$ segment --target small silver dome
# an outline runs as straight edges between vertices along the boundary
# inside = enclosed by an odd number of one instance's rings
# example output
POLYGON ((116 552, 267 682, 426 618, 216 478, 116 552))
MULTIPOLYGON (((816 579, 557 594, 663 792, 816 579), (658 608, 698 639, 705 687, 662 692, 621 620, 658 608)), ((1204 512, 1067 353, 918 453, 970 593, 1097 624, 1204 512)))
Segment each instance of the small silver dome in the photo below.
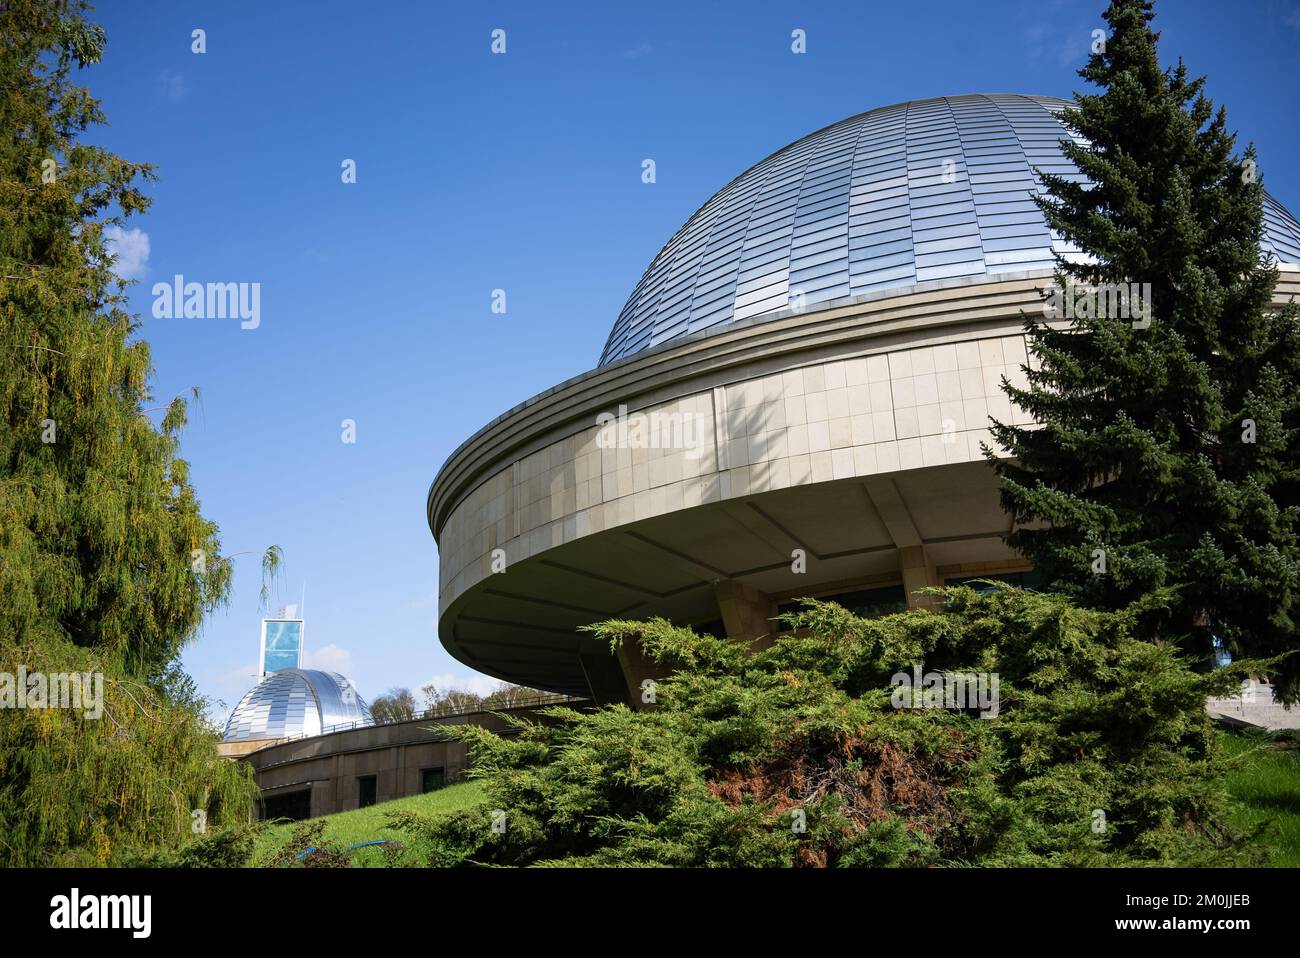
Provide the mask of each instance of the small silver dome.
POLYGON ((226 742, 289 738, 316 735, 333 730, 333 726, 372 725, 373 720, 367 705, 347 678, 337 673, 316 670, 284 669, 268 675, 243 697, 228 719, 223 737, 226 742))

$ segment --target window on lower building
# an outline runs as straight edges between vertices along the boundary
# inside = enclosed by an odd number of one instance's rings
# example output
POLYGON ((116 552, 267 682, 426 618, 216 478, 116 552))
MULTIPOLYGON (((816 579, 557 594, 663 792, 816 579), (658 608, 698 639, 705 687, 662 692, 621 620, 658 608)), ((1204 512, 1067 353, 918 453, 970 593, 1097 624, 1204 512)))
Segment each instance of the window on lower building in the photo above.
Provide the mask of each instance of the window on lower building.
POLYGON ((285 793, 264 796, 262 800, 262 818, 269 821, 278 819, 303 820, 311 817, 311 789, 307 788, 285 793))
POLYGON ((376 804, 377 792, 377 776, 372 775, 358 777, 358 808, 364 808, 376 804))
POLYGON ((422 778, 421 789, 422 793, 427 793, 442 788, 446 783, 445 769, 443 767, 423 768, 421 774, 422 778))

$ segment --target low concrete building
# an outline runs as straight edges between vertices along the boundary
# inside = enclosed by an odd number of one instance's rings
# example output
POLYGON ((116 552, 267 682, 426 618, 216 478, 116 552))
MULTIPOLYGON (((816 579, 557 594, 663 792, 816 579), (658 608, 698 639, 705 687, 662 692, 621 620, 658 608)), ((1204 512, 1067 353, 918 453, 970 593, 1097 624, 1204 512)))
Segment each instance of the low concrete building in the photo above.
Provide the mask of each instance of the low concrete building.
POLYGON ((505 714, 542 720, 537 711, 549 705, 564 704, 580 709, 590 703, 558 696, 532 696, 528 704, 486 712, 442 715, 430 714, 409 721, 365 726, 267 744, 238 757, 252 766, 262 797, 259 817, 301 819, 340 812, 430 791, 463 778, 468 762, 466 745, 450 740, 437 726, 473 724, 507 735, 515 733, 501 717, 505 714))
POLYGON ((1208 699, 1206 707, 1211 716, 1224 725, 1241 728, 1251 727, 1270 730, 1300 729, 1300 707, 1289 708, 1275 701, 1272 686, 1257 679, 1244 681, 1237 695, 1208 699))

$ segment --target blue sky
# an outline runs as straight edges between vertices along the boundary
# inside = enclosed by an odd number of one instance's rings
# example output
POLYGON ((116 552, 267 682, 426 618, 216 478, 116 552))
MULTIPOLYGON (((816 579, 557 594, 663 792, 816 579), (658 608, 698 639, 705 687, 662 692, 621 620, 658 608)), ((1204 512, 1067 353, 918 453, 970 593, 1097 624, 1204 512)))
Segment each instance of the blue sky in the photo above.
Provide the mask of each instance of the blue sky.
MULTIPOLYGON (((111 125, 94 139, 129 158, 158 165, 152 211, 132 222, 121 250, 141 281, 132 294, 157 366, 155 394, 164 399, 198 385, 203 392, 182 445, 206 514, 219 524, 228 554, 281 545, 286 563, 276 604, 298 602, 305 583, 309 664, 344 671, 369 698, 392 686, 471 680, 473 673, 446 655, 436 637, 437 553, 423 514, 428 485, 446 456, 477 428, 516 403, 594 365, 623 301, 657 250, 696 208, 743 169, 794 139, 857 112, 907 99, 976 92, 1073 93, 1104 3, 1097 0, 893 3, 516 3, 189 2, 115 0, 97 11, 110 39, 104 63, 80 76, 103 101, 111 125), (192 281, 261 283, 261 323, 242 330, 237 320, 154 319, 150 286, 179 272, 192 281), (489 51, 495 28, 506 30, 506 55, 489 51), (191 53, 193 29, 206 30, 207 53, 191 53), (795 28, 807 33, 807 54, 790 52, 795 28), (343 160, 356 160, 357 183, 341 183, 343 160), (640 182, 645 158, 656 160, 657 183, 640 182), (496 288, 507 291, 506 315, 489 308, 496 288), (341 442, 343 419, 356 421, 356 444, 341 442)), ((1157 9, 1163 56, 1204 74, 1243 140, 1255 140, 1266 185, 1292 211, 1300 210, 1295 78, 1300 75, 1300 0, 1164 1, 1157 9)), ((211 617, 183 660, 204 693, 232 705, 254 680, 260 619, 257 556, 239 557, 232 602, 211 617)))

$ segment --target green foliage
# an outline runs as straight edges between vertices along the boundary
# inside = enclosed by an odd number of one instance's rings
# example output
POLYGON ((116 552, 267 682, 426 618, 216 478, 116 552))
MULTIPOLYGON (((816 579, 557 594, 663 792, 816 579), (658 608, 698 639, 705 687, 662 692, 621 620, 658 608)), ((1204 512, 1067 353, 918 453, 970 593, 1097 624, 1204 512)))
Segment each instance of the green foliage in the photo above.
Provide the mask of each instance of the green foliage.
MULTIPOLYGON (((428 684, 422 687, 425 710, 437 712, 468 712, 477 710, 486 711, 511 708, 526 704, 537 704, 538 698, 547 694, 533 689, 500 681, 493 690, 485 695, 452 686, 439 688, 436 684, 428 684)), ((390 690, 388 698, 400 691, 410 697, 409 689, 390 690)), ((409 705, 414 708, 413 695, 409 705)))
POLYGON ((487 802, 463 813, 401 816, 398 826, 427 841, 437 865, 825 866, 1227 864, 1247 860, 1242 837, 1227 827, 1218 755, 1204 703, 1206 695, 1235 687, 1245 663, 1211 675, 1196 673, 1176 649, 1135 639, 1135 624, 1169 599, 1164 595, 1120 612, 1081 610, 1062 598, 1003 587, 986 596, 968 588, 950 589, 943 612, 911 611, 879 619, 861 620, 834 604, 811 601, 789 620, 795 629, 761 652, 664 622, 605 622, 592 629, 613 644, 636 639, 649 657, 675 670, 657 685, 655 706, 642 712, 615 705, 588 713, 552 707, 540 723, 514 719, 519 734, 505 737, 475 726, 446 727, 445 732, 468 744, 487 802), (998 672, 1000 711, 993 719, 954 709, 896 709, 891 701, 893 675, 923 663, 923 671, 998 672), (1106 829, 1094 832, 1097 808, 1105 813, 1106 829))
MULTIPOLYGON (((1002 504, 1018 523, 1008 542, 1033 561, 1049 587, 1094 608, 1117 609, 1161 588, 1176 587, 1161 615, 1144 622, 1143 635, 1179 643, 1209 669, 1213 634, 1235 655, 1269 659, 1297 649, 1300 557, 1300 318, 1296 305, 1272 308, 1277 268, 1261 259, 1263 185, 1252 146, 1239 156, 1225 115, 1203 95, 1204 79, 1190 79, 1184 66, 1161 70, 1148 0, 1114 0, 1105 14, 1112 33, 1079 73, 1101 92, 1079 96, 1061 120, 1087 142, 1066 141, 1062 149, 1093 184, 1042 173, 1047 195, 1037 199, 1050 226, 1091 256, 1088 261, 1058 260, 1057 289, 1150 283, 1149 327, 1124 315, 1081 315, 1054 328, 1027 316, 1025 330, 1034 360, 1026 390, 1003 384, 1013 403, 1031 414, 1041 427, 994 426, 994 436, 1015 458, 994 461, 1003 479, 1002 504), (1105 572, 1093 564, 1104 551, 1105 572)), ((1283 699, 1300 699, 1300 655, 1274 664, 1275 686, 1283 699)))
POLYGON ((263 553, 261 559, 261 567, 262 579, 259 594, 259 601, 262 608, 266 607, 270 597, 270 593, 279 574, 282 563, 282 549, 277 545, 271 545, 263 553))
POLYGON ((174 847, 191 838, 195 810, 202 812, 211 831, 246 823, 256 792, 249 766, 218 757, 216 736, 206 726, 201 707, 184 700, 174 701, 148 683, 112 673, 97 653, 65 643, 62 647, 0 645, 0 672, 16 674, 20 666, 44 673, 103 673, 103 715, 97 718, 87 709, 0 709, 0 862, 7 866, 103 865, 115 861, 118 855, 174 847))
POLYGON ((96 35, 82 20, 80 3, 22 0, 0 10, 0 130, 0 327, 0 613, 0 641, 70 642, 118 659, 126 672, 141 676, 173 659, 201 620, 229 591, 230 569, 221 561, 215 526, 200 515, 185 461, 176 457, 185 404, 180 398, 169 404, 160 428, 148 419, 150 360, 146 343, 127 340, 134 327, 104 239, 104 229, 149 206, 136 184, 153 172, 80 140, 80 134, 104 119, 97 101, 70 80, 71 65, 92 56, 86 48, 50 64, 44 54, 66 52, 62 42, 96 35), (47 159, 58 164, 52 183, 42 177, 47 159), (208 558, 199 572, 191 564, 195 549, 208 558))
POLYGON ((190 838, 192 810, 207 809, 212 822, 247 820, 254 790, 246 770, 219 759, 195 692, 176 662, 206 613, 227 599, 231 564, 221 559, 216 526, 201 515, 186 462, 177 455, 187 407, 182 396, 156 407, 148 390, 151 368, 148 346, 132 337, 137 321, 125 311, 125 284, 115 277, 106 229, 149 207, 139 184, 153 178, 152 169, 85 142, 82 135, 105 120, 97 100, 72 80, 74 70, 99 60, 105 37, 78 0, 8 0, 0 6, 0 508, 0 671, 35 670, 103 673, 106 714, 99 721, 65 709, 0 709, 0 865, 103 863, 132 847, 173 847, 190 838))
POLYGON ((370 705, 371 715, 377 723, 397 722, 415 719, 418 713, 414 696, 408 688, 390 688, 388 692, 371 700, 370 705))
POLYGON ((254 831, 246 826, 227 829, 201 836, 175 849, 162 850, 154 849, 138 852, 129 849, 117 857, 113 864, 121 867, 182 868, 235 868, 249 866, 254 850, 255 844, 254 831))

